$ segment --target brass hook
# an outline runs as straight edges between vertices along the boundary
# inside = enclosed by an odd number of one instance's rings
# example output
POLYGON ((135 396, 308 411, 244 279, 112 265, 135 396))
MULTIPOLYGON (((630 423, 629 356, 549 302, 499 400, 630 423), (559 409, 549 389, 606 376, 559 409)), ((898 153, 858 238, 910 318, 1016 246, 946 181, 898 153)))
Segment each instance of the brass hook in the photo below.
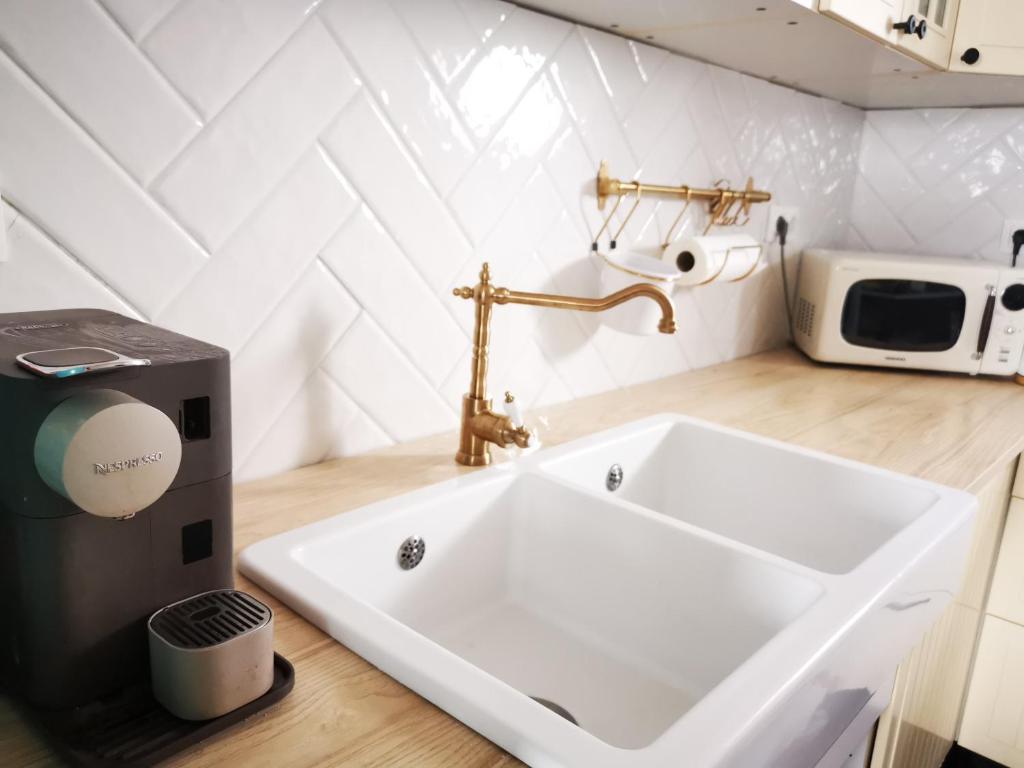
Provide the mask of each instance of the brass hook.
POLYGON ((642 190, 638 184, 636 192, 636 198, 634 203, 629 210, 614 236, 612 238, 610 242, 610 249, 613 250, 616 248, 618 239, 624 230, 628 222, 631 218, 639 205, 641 201, 642 190))
POLYGON ((619 194, 617 197, 615 202, 605 219, 600 229, 594 237, 592 244, 592 251, 598 251, 598 242, 601 236, 608 227, 612 217, 613 217, 623 198, 623 194, 619 194))
POLYGON ((683 207, 672 223, 661 246, 662 250, 667 249, 674 238, 676 228, 689 208, 692 201, 692 192, 688 185, 685 189, 685 203, 683 207))

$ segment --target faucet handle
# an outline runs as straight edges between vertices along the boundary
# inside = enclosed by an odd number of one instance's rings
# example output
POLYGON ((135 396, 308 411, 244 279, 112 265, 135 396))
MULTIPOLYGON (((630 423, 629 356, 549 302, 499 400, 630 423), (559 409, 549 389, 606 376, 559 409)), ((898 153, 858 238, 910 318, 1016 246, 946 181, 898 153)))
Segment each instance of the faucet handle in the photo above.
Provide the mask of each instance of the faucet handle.
POLYGON ((524 418, 518 403, 511 392, 506 391, 503 406, 505 412, 513 429, 506 431, 506 436, 520 448, 524 449, 532 447, 536 444, 536 436, 534 432, 526 427, 524 418))
POLYGON ((465 299, 469 299, 473 298, 474 292, 473 288, 466 286, 458 287, 453 289, 453 295, 465 299))
POLYGON ((514 427, 519 428, 524 427, 524 420, 520 406, 510 391, 506 391, 504 401, 504 410, 506 414, 510 419, 514 427))

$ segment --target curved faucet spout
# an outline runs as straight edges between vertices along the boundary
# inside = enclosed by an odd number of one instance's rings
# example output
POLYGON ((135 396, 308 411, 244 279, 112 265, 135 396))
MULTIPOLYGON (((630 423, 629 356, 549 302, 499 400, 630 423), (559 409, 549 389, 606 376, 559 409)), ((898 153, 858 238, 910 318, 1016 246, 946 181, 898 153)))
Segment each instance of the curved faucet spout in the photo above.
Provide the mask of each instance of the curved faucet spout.
POLYGON ((646 297, 654 300, 663 313, 658 325, 659 332, 669 334, 674 333, 676 329, 674 306, 667 294, 651 283, 636 283, 602 298, 587 298, 515 291, 503 288, 496 289, 493 298, 495 304, 517 304, 582 311, 597 312, 603 311, 639 297, 646 297))
POLYGON ((453 291, 454 296, 474 301, 476 312, 473 335, 470 387, 463 399, 460 445, 455 461, 468 466, 483 466, 491 462, 490 443, 505 446, 514 444, 525 448, 529 441, 529 432, 521 425, 513 424, 509 417, 492 412, 486 384, 489 353, 490 324, 493 305, 515 304, 593 312, 603 311, 636 298, 649 298, 658 304, 662 314, 657 327, 660 332, 670 334, 676 331, 674 306, 667 293, 650 283, 637 283, 602 298, 588 298, 515 291, 492 285, 488 264, 484 263, 480 273, 480 282, 475 286, 456 287, 453 291))

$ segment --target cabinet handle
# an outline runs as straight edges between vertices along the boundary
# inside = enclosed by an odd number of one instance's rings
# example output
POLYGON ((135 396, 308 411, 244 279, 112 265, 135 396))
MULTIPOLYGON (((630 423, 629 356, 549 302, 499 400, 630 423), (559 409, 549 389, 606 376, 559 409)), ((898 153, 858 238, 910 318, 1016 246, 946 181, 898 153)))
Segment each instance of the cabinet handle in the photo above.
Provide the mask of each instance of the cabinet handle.
POLYGON ((980 52, 976 47, 971 47, 966 49, 960 58, 966 65, 974 65, 980 60, 980 52))
POLYGON ((906 34, 916 35, 920 39, 924 39, 927 32, 927 21, 924 19, 919 20, 912 13, 904 22, 893 23, 893 29, 900 31, 906 34))
POLYGON ((977 343, 975 359, 981 359, 986 349, 992 323, 995 308, 996 292, 995 287, 989 286, 989 294, 984 309, 977 343))
POLYGON ((916 31, 918 22, 915 16, 911 14, 906 21, 895 23, 893 25, 893 29, 909 34, 914 34, 916 31))

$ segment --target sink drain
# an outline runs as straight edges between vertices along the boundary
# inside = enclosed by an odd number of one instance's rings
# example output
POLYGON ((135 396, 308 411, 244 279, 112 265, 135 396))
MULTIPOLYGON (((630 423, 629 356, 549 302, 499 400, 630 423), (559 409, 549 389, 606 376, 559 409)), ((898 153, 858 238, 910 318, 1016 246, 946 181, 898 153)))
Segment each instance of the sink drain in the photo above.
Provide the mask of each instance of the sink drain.
POLYGON ((605 484, 608 491, 616 491, 620 486, 623 480, 624 475, 622 467, 618 464, 613 464, 607 472, 605 484))
POLYGON ((569 711, 557 704, 549 700, 539 697, 533 696, 530 698, 571 723, 578 726, 578 723, 569 711))
POLYGON ((419 536, 409 536, 401 545, 398 551, 398 563, 403 570, 409 570, 415 568, 423 559, 425 552, 425 542, 423 538, 419 536))

